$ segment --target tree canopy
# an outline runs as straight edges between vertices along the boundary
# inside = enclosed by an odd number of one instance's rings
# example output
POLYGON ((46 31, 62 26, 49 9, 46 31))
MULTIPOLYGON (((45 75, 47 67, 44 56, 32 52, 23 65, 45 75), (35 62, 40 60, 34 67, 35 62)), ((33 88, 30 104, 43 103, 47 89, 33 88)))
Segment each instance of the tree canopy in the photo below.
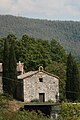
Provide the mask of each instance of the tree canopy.
POLYGON ((11 34, 6 37, 8 38, 5 38, 4 43, 3 58, 3 92, 6 93, 10 94, 11 96, 16 97, 15 93, 16 95, 16 90, 17 78, 17 74, 16 63, 15 48, 15 36, 11 34))
MULTIPOLYGON (((65 88, 66 72, 66 60, 67 56, 64 49, 63 48, 57 40, 53 39, 52 39, 50 43, 48 40, 37 39, 27 36, 29 35, 24 34, 21 39, 17 39, 15 36, 10 34, 10 35, 7 36, 7 37, 9 44, 9 59, 10 65, 9 69, 11 69, 15 66, 14 60, 15 62, 15 57, 13 57, 16 56, 17 63, 19 61, 20 61, 24 63, 24 68, 25 72, 32 70, 37 70, 40 65, 42 65, 46 71, 50 72, 59 76, 60 80, 59 82, 60 88, 60 97, 63 98, 65 97, 65 88), (14 56, 14 53, 14 52, 11 51, 15 51, 15 54, 14 56), (14 62, 11 62, 12 61, 14 62), (12 63, 14 64, 11 64, 12 63)), ((3 44, 1 44, 2 46, 1 52, 3 52, 3 44)), ((11 70, 8 72, 13 76, 12 72, 11 74, 11 70)), ((14 74, 16 75, 16 71, 14 74)), ((17 79, 15 78, 13 78, 13 79, 17 79)), ((11 76, 11 80, 12 78, 11 76)), ((4 42, 4 39, 3 40, 4 42)))
POLYGON ((66 77, 66 97, 67 99, 72 101, 79 100, 80 100, 80 83, 79 74, 78 67, 76 62, 73 58, 71 54, 72 53, 70 53, 67 59, 67 64, 66 77))
POLYGON ((60 43, 69 54, 69 52, 73 53, 73 55, 77 56, 80 61, 80 58, 80 29, 80 22, 78 21, 52 21, 46 20, 32 19, 21 17, 17 16, 19 17, 8 15, 0 15, 0 36, 3 37, 9 34, 10 33, 14 34, 18 36, 18 38, 21 38, 24 33, 26 33, 30 36, 36 38, 45 39, 50 41, 52 38, 56 38, 59 43, 60 41, 60 43))

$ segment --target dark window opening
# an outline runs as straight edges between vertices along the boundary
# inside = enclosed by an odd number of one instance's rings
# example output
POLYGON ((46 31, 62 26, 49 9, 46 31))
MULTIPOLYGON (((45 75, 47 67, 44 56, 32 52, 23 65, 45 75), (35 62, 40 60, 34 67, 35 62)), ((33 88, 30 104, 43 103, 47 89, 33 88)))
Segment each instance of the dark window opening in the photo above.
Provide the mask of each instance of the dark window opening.
POLYGON ((39 78, 39 82, 43 82, 43 78, 39 78))
POLYGON ((17 71, 19 72, 16 74, 21 75, 21 71, 17 71))

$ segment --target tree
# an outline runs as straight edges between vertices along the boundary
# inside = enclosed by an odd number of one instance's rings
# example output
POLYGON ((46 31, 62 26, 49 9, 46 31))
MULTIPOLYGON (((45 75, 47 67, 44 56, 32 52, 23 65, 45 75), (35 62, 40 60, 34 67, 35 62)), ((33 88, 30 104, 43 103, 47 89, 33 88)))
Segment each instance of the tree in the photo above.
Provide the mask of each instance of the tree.
MULTIPOLYGON (((8 93, 9 94, 14 97, 15 97, 16 90, 17 80, 17 73, 16 64, 15 49, 15 39, 16 39, 14 35, 10 34, 11 35, 8 35, 5 41, 4 46, 4 52, 3 65, 3 82, 5 80, 5 85, 4 82, 3 83, 3 88, 7 88, 6 89, 8 93)), ((4 89, 3 89, 4 91, 6 90, 4 89)))
POLYGON ((45 69, 47 71, 53 74, 58 76, 59 78, 59 97, 61 100, 65 100, 65 87, 66 73, 66 65, 62 63, 58 62, 56 62, 54 61, 53 63, 48 65, 45 69))
POLYGON ((73 84, 74 84, 73 88, 74 92, 73 101, 78 100, 80 100, 80 84, 79 73, 77 65, 77 64, 74 60, 73 69, 73 84))
POLYGON ((79 100, 80 98, 79 96, 80 92, 80 87, 79 74, 78 70, 77 65, 72 56, 71 53, 70 53, 67 59, 67 63, 66 76, 66 97, 67 99, 72 101, 79 100))
POLYGON ((3 54, 4 42, 4 38, 0 38, 0 62, 2 62, 3 56, 2 58, 3 54))
POLYGON ((3 73, 2 77, 3 83, 3 89, 4 93, 8 93, 9 91, 9 80, 8 82, 9 74, 9 42, 5 37, 4 41, 4 45, 3 56, 3 73))
POLYGON ((48 41, 46 40, 37 39, 37 40, 33 38, 26 36, 28 35, 23 35, 21 41, 20 39, 17 43, 17 47, 16 52, 17 59, 19 62, 19 60, 24 62, 24 64, 25 68, 24 68, 26 71, 35 70, 41 65, 45 68, 46 66, 52 62, 50 54, 50 46, 48 41))
POLYGON ((67 59, 67 63, 66 76, 66 98, 70 100, 72 98, 72 94, 73 90, 72 88, 73 76, 73 71, 72 73, 73 67, 73 59, 71 53, 70 53, 67 59))
POLYGON ((52 39, 50 43, 51 55, 53 61, 60 62, 65 62, 66 58, 65 50, 63 48, 57 40, 53 39, 52 39))
POLYGON ((9 36, 11 40, 9 51, 9 71, 10 85, 10 94, 14 96, 12 97, 16 97, 16 93, 17 81, 17 70, 16 65, 17 65, 16 61, 15 52, 15 37, 13 36, 9 36))

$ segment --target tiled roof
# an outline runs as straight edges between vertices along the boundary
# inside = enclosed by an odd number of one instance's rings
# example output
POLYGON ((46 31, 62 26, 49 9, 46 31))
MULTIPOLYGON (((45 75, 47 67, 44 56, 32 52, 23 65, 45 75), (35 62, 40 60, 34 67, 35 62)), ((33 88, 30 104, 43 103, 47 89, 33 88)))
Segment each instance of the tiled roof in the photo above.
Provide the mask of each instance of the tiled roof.
POLYGON ((38 71, 31 71, 18 76, 18 79, 24 79, 38 73, 38 72, 42 72, 49 75, 50 76, 52 76, 58 79, 59 79, 59 77, 50 73, 47 72, 43 70, 42 71, 36 70, 38 71))
POLYGON ((29 72, 28 72, 18 76, 18 79, 23 79, 27 77, 31 76, 37 73, 39 71, 31 71, 29 72))

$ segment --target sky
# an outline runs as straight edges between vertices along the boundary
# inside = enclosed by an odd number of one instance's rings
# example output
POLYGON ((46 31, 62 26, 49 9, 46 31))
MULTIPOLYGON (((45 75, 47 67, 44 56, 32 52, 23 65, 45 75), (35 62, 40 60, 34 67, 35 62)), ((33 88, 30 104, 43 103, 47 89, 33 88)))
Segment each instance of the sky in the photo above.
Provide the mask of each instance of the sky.
POLYGON ((65 20, 80 21, 80 0, 0 0, 0 15, 8 15, 8 14, 12 15, 25 17, 29 18, 40 19, 57 20, 65 20))

